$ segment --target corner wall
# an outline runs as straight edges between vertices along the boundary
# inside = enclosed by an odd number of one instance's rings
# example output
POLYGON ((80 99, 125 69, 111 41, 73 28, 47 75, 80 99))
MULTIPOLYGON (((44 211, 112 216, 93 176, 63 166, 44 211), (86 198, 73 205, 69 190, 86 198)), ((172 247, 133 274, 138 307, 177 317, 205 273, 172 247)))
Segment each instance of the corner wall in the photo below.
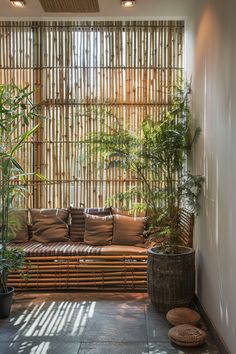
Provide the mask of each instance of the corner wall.
POLYGON ((193 167, 196 173, 205 175, 205 181, 201 204, 202 208, 199 216, 196 221, 195 232, 195 245, 197 252, 197 295, 216 330, 228 347, 232 354, 236 354, 236 23, 235 19, 236 9, 236 4, 234 0, 198 0, 193 16, 195 29, 193 39, 194 44, 193 67, 193 80, 192 84, 194 121, 195 125, 201 127, 202 133, 197 145, 193 158, 193 167))

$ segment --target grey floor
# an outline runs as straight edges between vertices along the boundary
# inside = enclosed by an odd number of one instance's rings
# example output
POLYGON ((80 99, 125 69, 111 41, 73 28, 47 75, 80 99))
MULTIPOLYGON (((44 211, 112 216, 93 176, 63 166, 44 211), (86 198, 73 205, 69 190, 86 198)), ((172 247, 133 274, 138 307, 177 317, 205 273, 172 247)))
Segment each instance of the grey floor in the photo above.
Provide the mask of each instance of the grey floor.
MULTIPOLYGON (((146 294, 138 293, 74 293, 35 293, 27 294, 19 293, 15 295, 11 318, 4 320, 0 320, 0 354, 10 354, 14 353, 31 354, 120 354, 177 354, 198 353, 205 354, 209 353, 216 354, 220 353, 208 333, 207 343, 197 349, 185 349, 171 345, 167 334, 170 327, 167 322, 164 315, 158 314, 150 303, 146 294)), ((201 326, 206 329, 203 322, 201 326)))

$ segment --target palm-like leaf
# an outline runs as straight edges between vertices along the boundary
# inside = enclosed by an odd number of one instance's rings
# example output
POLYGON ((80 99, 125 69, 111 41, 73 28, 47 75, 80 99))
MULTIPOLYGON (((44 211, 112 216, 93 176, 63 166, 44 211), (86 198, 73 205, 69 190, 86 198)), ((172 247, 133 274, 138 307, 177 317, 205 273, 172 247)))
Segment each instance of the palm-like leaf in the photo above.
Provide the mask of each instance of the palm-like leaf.
MULTIPOLYGON (((9 271, 19 268, 23 263, 23 256, 22 252, 18 251, 7 250, 6 246, 11 237, 11 223, 15 221, 10 218, 9 208, 13 206, 15 199, 27 195, 26 181, 28 174, 24 170, 18 158, 17 152, 21 149, 24 144, 34 133, 38 127, 37 125, 18 136, 18 126, 24 124, 28 128, 34 116, 38 116, 38 112, 30 97, 32 93, 27 86, 22 89, 13 84, 8 85, 0 85, 0 172, 1 176, 0 193, 1 223, 0 274, 0 292, 7 292, 7 279, 9 271)), ((38 173, 36 177, 41 178, 38 173)))
POLYGON ((106 167, 113 169, 121 169, 125 172, 129 172, 134 180, 136 180, 136 187, 132 186, 126 191, 115 195, 113 199, 121 206, 132 209, 137 205, 146 210, 152 221, 152 228, 161 223, 162 227, 161 236, 166 235, 174 235, 171 242, 176 242, 178 235, 176 228, 178 220, 177 217, 180 206, 184 203, 191 207, 194 211, 198 209, 198 199, 203 178, 194 177, 189 175, 186 170, 187 155, 200 131, 198 127, 192 137, 191 130, 191 114, 188 101, 189 89, 184 89, 180 87, 176 87, 175 95, 172 99, 172 103, 169 110, 165 112, 157 119, 146 118, 142 123, 141 128, 141 134, 137 135, 127 130, 122 129, 118 123, 102 132, 90 135, 87 142, 93 142, 95 149, 100 151, 106 160, 106 167), (196 193, 193 192, 193 186, 198 189, 196 193))

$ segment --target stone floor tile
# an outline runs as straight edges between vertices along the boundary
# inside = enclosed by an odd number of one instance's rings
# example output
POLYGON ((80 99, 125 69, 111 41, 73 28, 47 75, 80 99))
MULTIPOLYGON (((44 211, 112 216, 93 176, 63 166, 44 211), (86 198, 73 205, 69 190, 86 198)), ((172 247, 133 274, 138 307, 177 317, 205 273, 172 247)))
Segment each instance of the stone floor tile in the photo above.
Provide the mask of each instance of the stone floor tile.
POLYGON ((126 302, 104 301, 95 301, 91 303, 95 313, 101 313, 118 314, 122 315, 133 313, 145 314, 145 305, 140 303, 134 302, 126 302))
POLYGON ((150 305, 146 305, 145 309, 146 313, 147 331, 148 341, 153 342, 157 341, 160 342, 168 342, 169 340, 168 336, 168 332, 171 327, 166 318, 165 314, 161 313, 158 312, 153 305, 149 304, 150 305))
POLYGON ((88 324, 85 329, 85 332, 83 337, 83 341, 88 342, 129 342, 143 342, 147 341, 146 327, 145 318, 144 314, 134 313, 112 314, 108 313, 95 313, 95 315, 89 319, 88 324))
POLYGON ((10 342, 2 342, 0 339, 0 353, 3 354, 7 354, 9 351, 10 342))
MULTIPOLYGON (((171 344, 168 337, 168 332, 171 327, 166 320, 165 315, 158 312, 148 299, 147 294, 135 293, 65 292, 57 293, 15 293, 10 319, 0 320, 0 354, 78 354, 104 354, 206 354, 220 354, 208 332, 208 340, 205 345, 197 349, 182 349, 171 344)), ((203 322, 202 329, 207 330, 203 322)))
POLYGON ((143 343, 139 342, 140 343, 82 343, 78 354, 148 354, 148 347, 147 343, 143 343))
POLYGON ((186 348, 173 345, 171 342, 162 343, 160 342, 150 342, 148 343, 149 347, 149 354, 220 354, 216 346, 211 344, 207 342, 207 343, 201 346, 194 348, 186 348))
POLYGON ((13 339, 17 332, 20 327, 18 326, 16 326, 10 323, 9 320, 0 320, 0 343, 4 342, 8 342, 9 340, 13 339))
POLYGON ((22 339, 24 340, 8 343, 8 348, 3 348, 1 342, 0 353, 3 354, 59 354, 77 354, 80 347, 80 343, 74 342, 65 343, 63 340, 55 341, 37 340, 28 340, 22 339))
POLYGON ((42 338, 59 337, 63 336, 65 340, 70 340, 74 337, 79 340, 84 332, 84 328, 87 323, 89 312, 91 308, 89 304, 85 304, 65 302, 56 303, 54 302, 47 302, 41 301, 36 303, 24 304, 21 309, 13 306, 10 318, 3 321, 0 325, 0 340, 2 335, 5 337, 11 338, 16 341, 20 338, 42 338))

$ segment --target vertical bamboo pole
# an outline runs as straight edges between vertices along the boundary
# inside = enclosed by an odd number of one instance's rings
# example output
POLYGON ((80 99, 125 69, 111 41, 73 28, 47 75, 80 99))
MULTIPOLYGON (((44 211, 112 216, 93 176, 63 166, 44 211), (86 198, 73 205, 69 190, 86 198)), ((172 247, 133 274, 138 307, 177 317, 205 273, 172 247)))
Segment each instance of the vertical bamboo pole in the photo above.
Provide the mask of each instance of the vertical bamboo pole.
MULTIPOLYGON (((42 67, 42 29, 37 22, 37 27, 35 26, 33 30, 33 41, 34 45, 33 62, 34 72, 33 70, 34 84, 34 103, 40 106, 40 112, 42 107, 41 105, 42 101, 42 86, 43 84, 42 79, 43 79, 41 67, 42 67)), ((36 131, 35 136, 36 143, 34 145, 34 171, 37 173, 41 173, 41 167, 43 163, 43 158, 42 143, 44 132, 43 122, 39 119, 37 123, 41 123, 39 129, 36 131)), ((41 207, 43 197, 42 193, 43 193, 42 187, 37 177, 34 177, 34 187, 33 204, 35 208, 41 207)))

